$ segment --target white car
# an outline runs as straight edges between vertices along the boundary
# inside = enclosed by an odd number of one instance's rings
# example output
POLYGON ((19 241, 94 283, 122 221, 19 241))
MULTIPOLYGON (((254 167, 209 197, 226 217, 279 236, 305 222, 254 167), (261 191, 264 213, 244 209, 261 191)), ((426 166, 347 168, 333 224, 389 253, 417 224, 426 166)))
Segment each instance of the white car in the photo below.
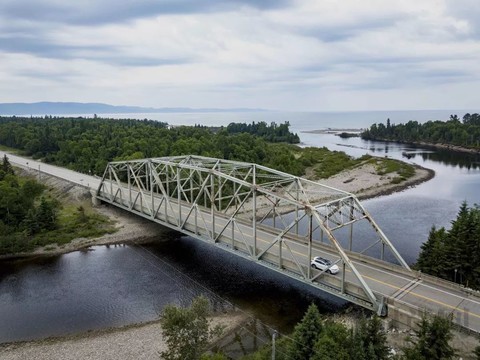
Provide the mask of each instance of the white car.
POLYGON ((336 264, 332 264, 330 260, 323 258, 319 256, 316 256, 315 258, 311 260, 311 266, 316 269, 332 274, 336 274, 339 272, 339 268, 336 264))

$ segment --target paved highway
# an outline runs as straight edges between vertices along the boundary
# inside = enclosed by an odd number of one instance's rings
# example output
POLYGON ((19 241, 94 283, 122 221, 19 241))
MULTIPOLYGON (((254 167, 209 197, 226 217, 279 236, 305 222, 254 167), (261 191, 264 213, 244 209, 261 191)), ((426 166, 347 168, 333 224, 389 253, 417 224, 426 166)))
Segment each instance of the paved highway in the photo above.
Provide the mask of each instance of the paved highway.
POLYGON ((91 189, 97 189, 100 184, 101 178, 87 175, 64 168, 48 164, 28 158, 23 157, 0 151, 0 156, 2 160, 5 154, 11 163, 29 170, 37 172, 41 175, 43 173, 48 174, 91 189))

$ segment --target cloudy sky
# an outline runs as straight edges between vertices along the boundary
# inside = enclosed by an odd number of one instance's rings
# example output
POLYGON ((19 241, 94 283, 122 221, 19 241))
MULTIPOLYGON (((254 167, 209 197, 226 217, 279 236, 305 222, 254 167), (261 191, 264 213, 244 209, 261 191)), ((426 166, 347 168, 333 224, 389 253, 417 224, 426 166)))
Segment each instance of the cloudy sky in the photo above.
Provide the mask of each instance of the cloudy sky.
POLYGON ((254 107, 285 110, 317 110, 474 109, 480 107, 480 0, 132 0, 0 0, 0 102, 74 101, 160 107, 254 107))

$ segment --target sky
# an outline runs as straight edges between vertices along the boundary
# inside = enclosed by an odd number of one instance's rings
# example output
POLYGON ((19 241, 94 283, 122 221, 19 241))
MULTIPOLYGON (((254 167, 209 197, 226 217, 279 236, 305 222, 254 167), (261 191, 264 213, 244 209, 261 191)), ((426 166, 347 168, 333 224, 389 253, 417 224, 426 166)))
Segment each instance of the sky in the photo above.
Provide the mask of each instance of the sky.
POLYGON ((76 101, 154 107, 232 108, 240 107, 300 111, 405 110, 420 109, 474 109, 480 106, 480 1, 475 0, 118 0, 0 0, 0 102, 76 101))

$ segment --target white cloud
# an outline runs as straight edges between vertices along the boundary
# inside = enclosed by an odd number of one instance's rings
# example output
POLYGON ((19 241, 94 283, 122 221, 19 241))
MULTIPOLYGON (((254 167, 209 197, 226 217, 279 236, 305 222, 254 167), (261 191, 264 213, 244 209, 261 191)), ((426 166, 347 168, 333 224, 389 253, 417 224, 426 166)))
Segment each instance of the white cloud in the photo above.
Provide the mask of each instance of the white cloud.
MULTIPOLYGON (((265 7, 253 8, 250 2, 225 2, 228 6, 210 11, 196 11, 192 1, 181 2, 186 6, 163 13, 157 9, 147 16, 145 9, 124 21, 107 21, 90 23, 85 19, 75 23, 43 21, 42 17, 25 19, 25 15, 0 22, 0 95, 3 101, 90 101, 133 105, 156 106, 235 107, 245 106, 284 109, 330 110, 423 108, 472 107, 478 106, 476 99, 464 93, 474 91, 480 83, 480 66, 477 60, 480 53, 480 40, 472 17, 465 5, 471 0, 435 0, 387 2, 382 0, 297 0, 289 7, 274 7, 265 1, 265 7)), ((93 2, 82 2, 87 14, 97 9, 93 2)), ((60 11, 63 3, 49 2, 49 6, 60 11)))

